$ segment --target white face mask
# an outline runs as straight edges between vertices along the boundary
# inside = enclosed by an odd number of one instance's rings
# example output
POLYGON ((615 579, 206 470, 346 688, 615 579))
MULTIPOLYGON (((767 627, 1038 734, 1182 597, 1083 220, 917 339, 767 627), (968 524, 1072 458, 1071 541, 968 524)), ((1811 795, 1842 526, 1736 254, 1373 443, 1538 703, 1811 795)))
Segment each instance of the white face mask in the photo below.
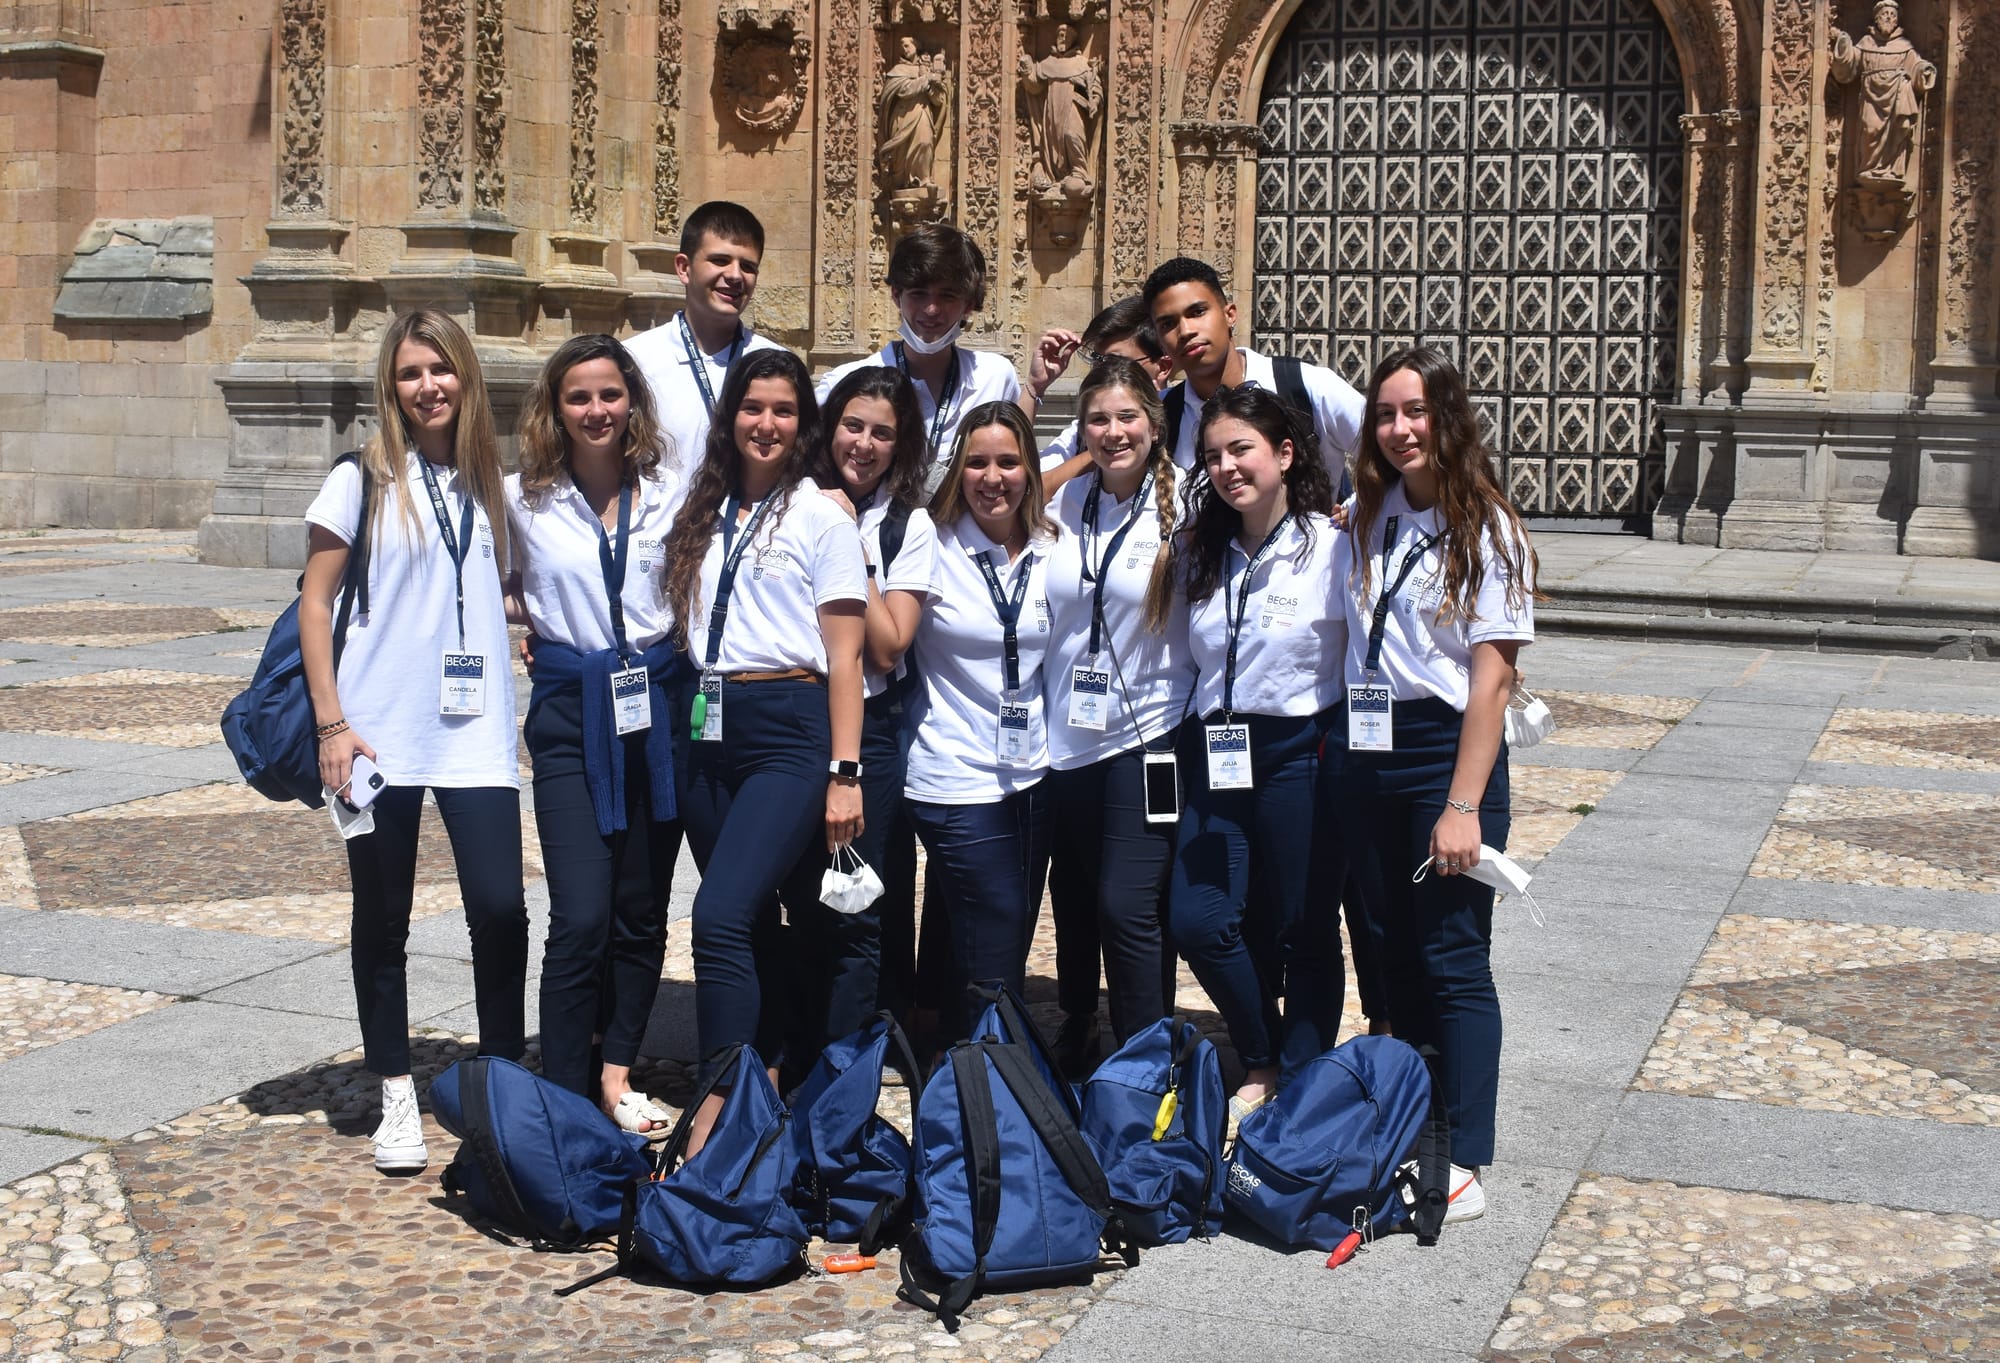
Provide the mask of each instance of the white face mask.
MULTIPOLYGON (((1526 870, 1510 858, 1482 843, 1480 847, 1478 863, 1461 871, 1467 876, 1496 890, 1500 899, 1509 894, 1518 894, 1527 903, 1531 917, 1537 926, 1546 926, 1546 921, 1528 888, 1532 878, 1526 870)), ((1421 883, 1429 873, 1434 859, 1428 857, 1412 876, 1412 883, 1421 883)))
POLYGON ((952 327, 942 336, 934 341, 926 341, 915 331, 908 320, 904 319, 900 324, 899 333, 905 346, 919 354, 927 356, 940 353, 954 344, 962 330, 962 321, 952 327))
POLYGON ((877 874, 850 846, 843 846, 832 855, 831 864, 822 876, 821 902, 843 914, 860 913, 884 893, 884 887, 877 874))
POLYGON ((1530 748, 1555 732, 1556 724, 1553 714, 1546 703, 1517 685, 1514 689, 1504 715, 1504 736, 1509 747, 1515 749, 1530 748))

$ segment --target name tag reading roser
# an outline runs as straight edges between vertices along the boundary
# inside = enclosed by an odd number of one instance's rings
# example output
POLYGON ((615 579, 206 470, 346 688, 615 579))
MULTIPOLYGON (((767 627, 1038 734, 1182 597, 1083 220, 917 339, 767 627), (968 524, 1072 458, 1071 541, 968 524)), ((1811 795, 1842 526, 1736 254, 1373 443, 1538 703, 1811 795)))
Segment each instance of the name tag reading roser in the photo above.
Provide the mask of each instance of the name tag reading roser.
POLYGON ((440 705, 440 714, 447 716, 477 716, 483 714, 486 682, 486 661, 483 655, 445 651, 442 655, 440 705))
POLYGON ((1355 683, 1347 687, 1348 711, 1348 746, 1351 751, 1393 751, 1392 701, 1390 689, 1385 685, 1355 683))

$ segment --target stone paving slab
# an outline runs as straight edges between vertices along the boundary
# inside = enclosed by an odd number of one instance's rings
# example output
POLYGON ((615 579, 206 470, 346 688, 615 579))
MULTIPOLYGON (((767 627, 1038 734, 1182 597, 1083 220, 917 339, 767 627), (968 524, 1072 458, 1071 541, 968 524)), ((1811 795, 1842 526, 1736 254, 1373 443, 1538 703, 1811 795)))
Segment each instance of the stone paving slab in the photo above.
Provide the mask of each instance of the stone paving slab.
POLYGON ((200 993, 327 950, 326 944, 105 918, 92 915, 49 913, 0 908, 0 971, 183 995, 200 993))
MULTIPOLYGON (((97 1143, 68 1136, 46 1134, 0 1125, 0 1185, 16 1185, 18 1181, 99 1149, 97 1143)), ((0 1186, 0 1198, 13 1189, 0 1186)), ((5 1307, 0 1307, 0 1318, 7 1314, 5 1307)), ((0 1341, 7 1337, 0 1332, 0 1341)))
POLYGON ((1795 919, 1821 919, 1968 931, 1988 930, 1995 926, 1995 904, 1991 896, 1974 892, 1831 884, 1800 881, 1746 880, 1734 895, 1729 906, 1732 913, 1795 919))

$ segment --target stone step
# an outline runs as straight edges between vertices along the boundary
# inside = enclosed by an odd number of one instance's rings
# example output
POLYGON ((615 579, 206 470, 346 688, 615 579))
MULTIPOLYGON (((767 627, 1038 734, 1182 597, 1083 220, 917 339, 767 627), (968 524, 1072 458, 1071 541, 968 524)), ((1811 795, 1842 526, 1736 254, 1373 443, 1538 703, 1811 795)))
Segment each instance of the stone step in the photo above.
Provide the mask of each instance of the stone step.
POLYGON ((1552 635, 1617 637, 1677 642, 1710 642, 1816 652, 1882 653, 1966 660, 2000 661, 2000 627, 1972 628, 1946 624, 1892 624, 1846 618, 1821 619, 1782 614, 1768 603, 1759 614, 1700 613, 1673 609, 1645 609, 1659 603, 1632 601, 1642 609, 1618 610, 1596 601, 1579 603, 1567 594, 1558 594, 1556 604, 1536 608, 1536 629, 1552 635))

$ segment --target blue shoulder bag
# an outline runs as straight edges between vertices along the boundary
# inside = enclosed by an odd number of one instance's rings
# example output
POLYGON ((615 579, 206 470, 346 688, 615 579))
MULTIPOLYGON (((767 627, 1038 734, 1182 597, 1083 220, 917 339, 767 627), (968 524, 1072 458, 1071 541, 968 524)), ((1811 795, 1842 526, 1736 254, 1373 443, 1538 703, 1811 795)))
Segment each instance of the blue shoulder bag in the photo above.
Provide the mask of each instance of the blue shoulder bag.
POLYGON ((877 1112, 885 1061, 892 1046, 913 1094, 917 1092, 923 1076, 905 1035, 889 1013, 879 1014, 858 1032, 829 1045, 793 1095, 791 1131, 799 1160, 799 1179, 793 1201, 811 1230, 829 1241, 858 1243, 862 1254, 873 1254, 894 1235, 904 1218, 910 1193, 912 1156, 908 1138, 877 1112))
POLYGON ((1112 1202, 1137 1242, 1149 1245, 1178 1243, 1220 1227, 1223 1213, 1223 1147, 1228 1107, 1216 1048, 1188 1021, 1162 1019, 1130 1037, 1083 1085, 1081 1130, 1103 1166, 1112 1202))

